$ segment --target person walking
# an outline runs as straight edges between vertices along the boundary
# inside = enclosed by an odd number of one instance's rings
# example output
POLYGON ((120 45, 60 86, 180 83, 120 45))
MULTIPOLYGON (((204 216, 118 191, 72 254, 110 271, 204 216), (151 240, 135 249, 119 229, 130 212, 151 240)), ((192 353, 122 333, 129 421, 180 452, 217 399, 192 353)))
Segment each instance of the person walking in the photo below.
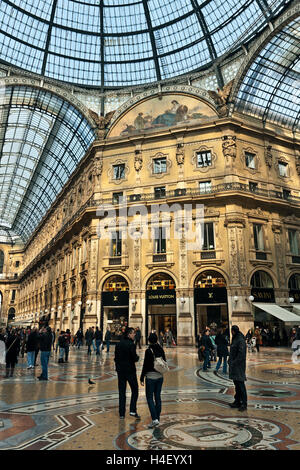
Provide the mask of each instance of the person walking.
POLYGON ((71 333, 69 329, 67 329, 65 335, 65 353, 65 362, 68 362, 68 358, 69 354, 71 339, 71 333))
POLYGON ((225 336, 223 328, 220 328, 217 333, 216 337, 215 338, 215 343, 217 347, 217 354, 218 360, 215 371, 216 370, 217 372, 221 366, 223 359, 223 374, 227 374, 227 358, 229 354, 228 349, 228 342, 226 336, 225 336))
POLYGON ((87 354, 90 355, 91 355, 91 346, 93 342, 94 336, 94 334, 92 328, 90 328, 86 331, 85 338, 86 344, 88 347, 87 354))
POLYGON ((148 428, 152 428, 159 425, 161 410, 161 393, 163 382, 163 374, 162 374, 154 369, 154 359, 161 356, 165 362, 166 360, 164 350, 158 343, 158 338, 156 334, 151 333, 148 338, 149 347, 146 349, 145 354, 142 372, 140 378, 141 385, 144 386, 144 380, 146 377, 146 397, 152 420, 152 423, 149 424, 148 428))
POLYGON ((141 349, 141 343, 140 345, 141 337, 141 332, 139 327, 137 327, 135 331, 135 344, 136 346, 139 345, 139 349, 141 349))
POLYGON ((257 352, 259 352, 259 348, 261 344, 262 346, 262 337, 260 331, 260 330, 257 326, 254 332, 254 335, 256 339, 256 343, 255 345, 257 352))
POLYGON ((105 334, 105 338, 106 346, 107 347, 106 352, 109 353, 110 345, 111 337, 111 333, 109 328, 108 326, 105 334))
POLYGON ((40 331, 39 337, 41 356, 41 360, 42 372, 40 376, 38 376, 38 379, 42 381, 47 381, 48 379, 48 367, 49 359, 51 351, 52 343, 52 334, 51 329, 49 326, 45 328, 42 328, 40 331))
POLYGON ((100 346, 102 345, 103 339, 103 335, 101 329, 100 331, 97 325, 96 327, 95 337, 96 351, 96 355, 100 355, 100 346))
POLYGON ((245 411, 247 408, 247 394, 245 385, 246 377, 245 370, 246 372, 246 343, 244 335, 239 331, 239 326, 233 325, 231 329, 232 337, 232 341, 230 350, 229 361, 229 378, 233 380, 235 388, 234 402, 229 405, 232 408, 238 408, 239 411, 245 411))
POLYGON ((211 341, 210 335, 210 331, 208 328, 203 334, 200 341, 200 348, 204 357, 204 361, 202 370, 206 372, 208 368, 211 368, 210 359, 210 355, 212 348, 213 350, 213 345, 211 341))
POLYGON ((55 344, 56 334, 53 328, 52 335, 52 346, 54 352, 55 350, 55 344))
POLYGON ((27 356, 27 369, 33 369, 34 367, 35 351, 37 347, 38 340, 38 336, 37 329, 33 328, 29 334, 27 340, 26 346, 27 356))
POLYGON ((11 330, 8 335, 6 341, 6 373, 5 378, 12 377, 13 377, 14 371, 15 366, 18 361, 17 359, 20 349, 21 345, 20 342, 20 338, 16 330, 11 330))
POLYGON ((65 350, 66 346, 66 338, 65 333, 62 329, 58 338, 59 352, 59 356, 58 363, 64 363, 65 350))
POLYGON ((140 420, 140 417, 137 412, 138 386, 135 363, 139 361, 139 357, 136 353, 136 346, 134 343, 135 333, 134 328, 127 327, 120 342, 116 344, 115 351, 115 359, 114 357, 118 378, 119 400, 119 411, 120 419, 125 419, 126 401, 126 386, 128 381, 131 390, 130 415, 140 420))
POLYGON ((81 328, 79 328, 75 336, 76 336, 76 341, 77 349, 80 349, 80 346, 83 346, 83 333, 81 328))
POLYGON ((170 329, 167 329, 165 334, 166 342, 166 347, 169 348, 171 347, 173 337, 172 333, 170 329))
POLYGON ((60 334, 60 331, 61 330, 57 329, 56 334, 56 340, 55 353, 57 353, 59 346, 58 342, 58 338, 60 334))
POLYGON ((159 336, 159 343, 161 347, 163 347, 164 341, 164 335, 163 331, 160 331, 159 336))

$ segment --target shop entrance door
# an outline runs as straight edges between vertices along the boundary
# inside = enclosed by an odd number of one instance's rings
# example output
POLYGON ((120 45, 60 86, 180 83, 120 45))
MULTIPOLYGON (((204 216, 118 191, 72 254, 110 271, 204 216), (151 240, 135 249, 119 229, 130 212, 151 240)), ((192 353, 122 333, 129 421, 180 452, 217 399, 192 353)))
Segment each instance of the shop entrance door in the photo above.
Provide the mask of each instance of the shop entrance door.
POLYGON ((161 331, 165 333, 167 329, 171 330, 176 342, 177 334, 176 307, 177 306, 173 305, 166 306, 161 305, 149 305, 148 310, 148 335, 152 330, 156 330, 158 338, 161 331))

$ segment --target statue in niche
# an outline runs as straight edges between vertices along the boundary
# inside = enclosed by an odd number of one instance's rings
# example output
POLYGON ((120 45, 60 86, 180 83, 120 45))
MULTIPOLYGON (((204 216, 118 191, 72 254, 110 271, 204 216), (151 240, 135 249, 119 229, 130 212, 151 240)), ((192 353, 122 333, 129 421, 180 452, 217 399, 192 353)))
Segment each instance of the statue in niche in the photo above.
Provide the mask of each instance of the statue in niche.
POLYGON ((273 160, 273 156, 271 150, 272 150, 272 146, 270 145, 266 147, 265 152, 265 160, 266 164, 270 169, 272 166, 273 160))
POLYGON ((103 167, 103 161, 102 157, 98 156, 97 155, 94 159, 93 174, 93 175, 99 179, 102 173, 103 167))
POLYGON ((116 111, 112 111, 108 113, 104 116, 99 115, 95 112, 93 110, 89 109, 88 111, 90 116, 95 122, 97 126, 97 134, 99 139, 103 139, 105 136, 107 127, 108 127, 110 123, 115 112, 116 111))
POLYGON ((217 88, 217 92, 216 92, 212 90, 208 90, 208 93, 210 97, 214 100, 218 113, 221 116, 219 117, 223 117, 227 116, 228 112, 228 101, 234 81, 234 79, 233 79, 223 86, 223 88, 217 88))
POLYGON ((143 161, 141 153, 141 151, 137 150, 135 152, 135 157, 134 166, 136 171, 138 172, 142 169, 143 161))
POLYGON ((229 157, 236 158, 236 151, 237 153, 236 144, 236 136, 223 136, 222 139, 223 140, 222 147, 224 157, 229 157))
POLYGON ((177 144, 176 155, 176 160, 178 165, 180 166, 184 164, 185 155, 184 152, 184 146, 181 142, 180 144, 177 144))

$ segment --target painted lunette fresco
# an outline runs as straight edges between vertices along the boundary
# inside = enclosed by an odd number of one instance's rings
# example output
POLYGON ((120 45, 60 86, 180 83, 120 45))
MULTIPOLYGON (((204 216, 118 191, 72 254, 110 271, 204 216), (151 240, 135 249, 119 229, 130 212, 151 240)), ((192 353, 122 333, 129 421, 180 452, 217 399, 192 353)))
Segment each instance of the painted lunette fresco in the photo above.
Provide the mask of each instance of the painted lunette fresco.
POLYGON ((148 132, 160 128, 171 127, 179 125, 188 124, 194 121, 201 120, 206 118, 217 117, 216 112, 208 105, 199 99, 182 94, 171 94, 158 97, 151 98, 137 104, 121 117, 113 127, 109 133, 108 137, 114 137, 125 136, 148 132))

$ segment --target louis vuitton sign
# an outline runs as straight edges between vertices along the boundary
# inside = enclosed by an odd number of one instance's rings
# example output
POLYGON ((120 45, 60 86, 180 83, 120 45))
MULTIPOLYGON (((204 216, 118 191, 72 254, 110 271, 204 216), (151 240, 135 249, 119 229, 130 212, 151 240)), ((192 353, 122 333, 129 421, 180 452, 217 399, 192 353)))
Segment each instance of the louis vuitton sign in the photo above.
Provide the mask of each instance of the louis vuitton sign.
POLYGON ((175 304, 176 302, 176 293, 174 290, 168 289, 163 289, 159 290, 155 290, 147 291, 147 303, 150 304, 162 305, 169 304, 175 304))

